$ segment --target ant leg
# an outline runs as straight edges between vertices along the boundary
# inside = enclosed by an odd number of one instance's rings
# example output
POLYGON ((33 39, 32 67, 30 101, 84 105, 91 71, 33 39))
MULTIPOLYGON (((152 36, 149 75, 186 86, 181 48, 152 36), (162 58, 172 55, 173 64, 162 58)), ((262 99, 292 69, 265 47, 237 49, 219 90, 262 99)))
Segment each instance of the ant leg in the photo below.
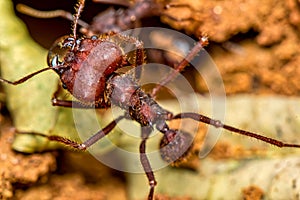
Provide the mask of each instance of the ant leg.
POLYGON ((235 133, 246 136, 250 137, 255 138, 262 141, 276 146, 281 148, 283 147, 287 147, 300 148, 300 145, 298 144, 293 144, 285 143, 281 141, 275 139, 260 135, 256 133, 251 132, 236 128, 222 123, 221 121, 212 119, 206 116, 200 114, 192 113, 181 113, 179 114, 174 116, 169 120, 176 119, 188 118, 201 122, 211 125, 212 125, 217 128, 222 128, 235 133))
POLYGON ((107 4, 120 5, 125 7, 129 7, 131 2, 127 1, 119 0, 93 0, 93 2, 105 4, 107 4))
POLYGON ((162 80, 152 91, 151 96, 154 97, 155 97, 158 91, 165 85, 174 79, 190 62, 204 46, 208 45, 208 39, 206 36, 202 36, 195 46, 194 46, 184 59, 176 66, 174 67, 174 71, 173 71, 165 76, 162 80))
POLYGON ((87 105, 82 103, 78 101, 64 100, 58 99, 59 93, 61 93, 62 89, 60 85, 58 83, 58 86, 56 90, 53 94, 51 101, 53 106, 57 106, 69 108, 77 108, 88 109, 103 108, 107 108, 107 105, 105 104, 87 105))
MULTIPOLYGON (((66 11, 62 10, 44 11, 37 10, 23 4, 17 4, 16 9, 19 12, 26 15, 37 18, 54 18, 61 17, 71 21, 73 21, 73 15, 70 13, 66 11)), ((90 27, 89 26, 89 24, 88 24, 82 20, 78 19, 78 24, 83 27, 86 28, 90 27)))
MULTIPOLYGON (((141 68, 135 68, 144 64, 145 64, 146 55, 145 55, 143 42, 140 41, 134 37, 132 37, 116 33, 111 33, 110 37, 111 36, 112 36, 116 37, 122 41, 120 42, 124 42, 124 41, 131 45, 132 44, 134 44, 135 48, 136 48, 134 58, 136 59, 132 61, 131 62, 133 62, 133 66, 136 70, 135 71, 135 79, 138 80, 140 79, 141 73, 142 72, 141 68)), ((130 63, 130 61, 126 61, 128 62, 130 63)))
POLYGON ((45 71, 52 69, 53 68, 48 67, 46 68, 44 68, 30 74, 16 81, 9 81, 0 77, 0 82, 2 82, 13 85, 17 85, 22 83, 26 81, 36 75, 45 71))
POLYGON ((85 105, 78 101, 64 100, 56 99, 58 98, 54 97, 50 100, 52 101, 52 105, 55 106, 71 108, 75 108, 90 109, 96 108, 96 107, 88 105, 85 105))
POLYGON ((141 66, 146 63, 145 62, 146 55, 145 55, 143 42, 142 42, 137 39, 133 37, 124 36, 119 34, 118 33, 118 37, 131 44, 133 43, 134 44, 136 48, 134 57, 135 59, 133 65, 133 66, 135 69, 135 79, 138 80, 140 79, 142 71, 142 68, 139 67, 140 65, 141 66))
POLYGON ((152 130, 152 128, 148 126, 143 126, 142 129, 142 141, 139 148, 140 152, 140 160, 144 170, 149 182, 150 188, 149 194, 148 196, 148 200, 153 200, 154 190, 155 187, 157 183, 148 158, 147 159, 146 150, 146 141, 148 138, 152 130))
POLYGON ((62 88, 61 88, 59 84, 58 87, 56 91, 55 91, 51 100, 53 106, 65 107, 70 108, 88 109, 94 109, 107 108, 107 105, 105 104, 87 105, 80 102, 79 101, 65 100, 58 99, 59 93, 60 93, 62 88))
POLYGON ((134 68, 135 67, 136 69, 135 72, 135 79, 138 80, 140 79, 142 71, 142 68, 141 68, 138 66, 142 66, 145 62, 145 57, 146 59, 145 53, 143 49, 144 47, 143 48, 143 43, 134 38, 131 38, 136 41, 135 44, 137 48, 135 57, 136 59, 134 68), (137 67, 139 67, 139 68, 136 68, 137 67))
POLYGON ((84 34, 91 35, 97 33, 107 33, 111 31, 119 32, 135 28, 140 26, 141 19, 149 17, 157 16, 161 15, 164 8, 164 4, 160 2, 158 4, 157 0, 141 0, 135 1, 113 0, 93 0, 94 2, 105 3, 120 5, 124 6, 124 8, 120 8, 116 10, 114 8, 110 8, 99 14, 94 17, 88 30, 83 30, 84 34))
POLYGON ((51 141, 55 141, 66 145, 75 149, 82 150, 84 151, 85 150, 92 145, 111 132, 111 131, 116 125, 120 120, 124 118, 124 116, 121 116, 119 117, 110 123, 104 128, 96 133, 92 136, 82 143, 79 143, 77 142, 61 136, 53 135, 46 135, 41 133, 29 132, 19 132, 17 133, 24 134, 28 134, 40 136, 44 137, 51 141))

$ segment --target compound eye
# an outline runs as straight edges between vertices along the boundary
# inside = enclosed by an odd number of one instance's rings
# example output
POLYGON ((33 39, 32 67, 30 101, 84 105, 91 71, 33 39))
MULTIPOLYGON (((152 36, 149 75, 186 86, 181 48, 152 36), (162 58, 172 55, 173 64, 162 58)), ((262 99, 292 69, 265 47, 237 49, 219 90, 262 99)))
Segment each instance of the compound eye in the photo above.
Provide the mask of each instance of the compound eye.
POLYGON ((52 58, 52 61, 51 59, 48 61, 52 63, 49 64, 51 67, 60 65, 60 63, 58 59, 60 58, 58 57, 60 56, 56 55, 52 58))
POLYGON ((91 37, 92 40, 97 40, 99 38, 95 35, 94 35, 92 36, 91 37))
POLYGON ((53 68, 56 66, 62 65, 67 54, 71 49, 70 41, 72 41, 69 39, 74 39, 69 36, 62 36, 54 42, 48 53, 47 60, 48 65, 53 68), (67 40, 68 44, 66 46, 66 42, 67 40))
POLYGON ((62 83, 62 87, 65 89, 67 89, 67 85, 64 83, 62 83))

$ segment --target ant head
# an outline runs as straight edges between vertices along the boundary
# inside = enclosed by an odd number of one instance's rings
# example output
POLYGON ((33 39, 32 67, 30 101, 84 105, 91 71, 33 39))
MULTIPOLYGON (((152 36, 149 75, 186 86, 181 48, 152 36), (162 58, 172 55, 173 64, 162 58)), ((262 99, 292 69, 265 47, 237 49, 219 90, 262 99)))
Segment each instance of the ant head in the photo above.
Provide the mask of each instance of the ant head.
POLYGON ((76 51, 76 48, 80 45, 81 39, 77 39, 77 33, 76 35, 78 20, 83 9, 85 2, 85 0, 79 0, 77 5, 75 9, 76 11, 73 17, 74 21, 73 19, 72 35, 69 35, 63 36, 56 40, 50 49, 48 53, 47 60, 48 66, 50 67, 60 75, 65 71, 66 67, 64 64, 65 60, 67 62, 73 59, 72 57, 73 53, 71 52, 76 51))
POLYGON ((66 61, 70 60, 71 52, 80 44, 81 40, 79 39, 76 40, 73 36, 66 35, 57 39, 54 43, 50 49, 48 53, 47 60, 48 66, 50 67, 60 75, 63 73, 65 67, 64 64, 66 61))

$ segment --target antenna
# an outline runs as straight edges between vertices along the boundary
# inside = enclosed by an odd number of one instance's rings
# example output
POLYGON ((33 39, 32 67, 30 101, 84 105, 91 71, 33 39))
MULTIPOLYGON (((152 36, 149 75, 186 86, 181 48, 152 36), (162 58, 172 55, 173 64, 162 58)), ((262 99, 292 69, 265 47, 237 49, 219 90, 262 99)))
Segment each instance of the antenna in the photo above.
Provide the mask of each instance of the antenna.
POLYGON ((73 17, 74 19, 72 28, 73 32, 73 36, 76 41, 76 34, 78 21, 80 17, 80 15, 83 10, 85 4, 85 0, 78 0, 78 1, 75 8, 75 13, 73 17))

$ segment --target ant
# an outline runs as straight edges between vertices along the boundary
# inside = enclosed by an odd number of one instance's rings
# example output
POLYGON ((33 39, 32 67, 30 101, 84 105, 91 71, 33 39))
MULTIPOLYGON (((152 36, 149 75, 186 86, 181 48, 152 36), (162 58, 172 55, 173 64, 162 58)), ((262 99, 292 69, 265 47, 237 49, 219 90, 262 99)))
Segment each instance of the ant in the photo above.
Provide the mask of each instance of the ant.
MULTIPOLYGON (((155 16, 164 15, 162 11, 167 8, 172 6, 170 5, 165 5, 161 2, 157 2, 156 0, 141 0, 134 3, 125 1, 109 1, 109 3, 123 6, 127 7, 126 9, 122 8, 115 9, 111 7, 95 16, 90 24, 89 24, 79 18, 77 22, 81 27, 79 31, 83 34, 90 37, 96 35, 111 32, 119 32, 130 29, 139 27, 141 19, 155 16)), ((23 4, 18 4, 16 7, 17 10, 22 13, 31 16, 39 18, 50 18, 61 17, 73 21, 73 17, 72 14, 63 10, 45 11, 40 11, 27 6, 23 4)), ((94 0, 94 2, 107 2, 102 0, 94 0)))
POLYGON ((187 112, 174 115, 173 113, 163 108, 155 101, 155 97, 158 91, 166 84, 174 79, 177 73, 181 72, 196 55, 200 51, 208 44, 208 38, 205 36, 200 37, 198 41, 185 58, 174 67, 174 72, 169 74, 154 88, 150 94, 144 92, 138 82, 140 73, 132 74, 125 73, 120 70, 128 66, 135 68, 141 65, 145 64, 145 54, 142 41, 130 36, 121 35, 114 32, 110 32, 99 36, 83 37, 78 37, 77 32, 78 21, 85 4, 85 0, 78 0, 75 10, 71 34, 58 39, 50 49, 48 55, 47 60, 49 66, 32 73, 16 81, 11 81, 1 78, 0 81, 7 84, 16 85, 21 84, 30 79, 36 75, 49 70, 56 72, 60 78, 62 87, 68 90, 78 101, 64 100, 57 98, 59 90, 54 93, 52 100, 53 106, 59 106, 73 108, 89 108, 104 109, 109 108, 113 105, 117 106, 124 110, 124 114, 120 116, 82 143, 77 142, 60 136, 52 135, 46 135, 39 133, 31 133, 31 134, 44 137, 51 141, 55 141, 66 145, 76 149, 84 151, 111 132, 121 120, 126 119, 137 121, 141 126, 141 142, 139 147, 140 159, 141 164, 147 177, 150 188, 148 196, 148 200, 153 200, 154 196, 154 190, 157 183, 149 160, 146 153, 146 143, 152 131, 156 128, 163 135, 159 145, 161 157, 168 163, 177 162, 187 157, 192 145, 192 136, 188 133, 177 129, 173 129, 169 127, 167 122, 176 119, 182 119, 186 118, 211 125, 217 128, 222 128, 241 135, 252 137, 267 143, 280 147, 285 147, 300 148, 300 145, 287 143, 251 132, 236 128, 222 123, 222 122, 197 113, 187 112), (133 58, 125 54, 120 44, 124 43, 133 44, 136 48, 133 58))

